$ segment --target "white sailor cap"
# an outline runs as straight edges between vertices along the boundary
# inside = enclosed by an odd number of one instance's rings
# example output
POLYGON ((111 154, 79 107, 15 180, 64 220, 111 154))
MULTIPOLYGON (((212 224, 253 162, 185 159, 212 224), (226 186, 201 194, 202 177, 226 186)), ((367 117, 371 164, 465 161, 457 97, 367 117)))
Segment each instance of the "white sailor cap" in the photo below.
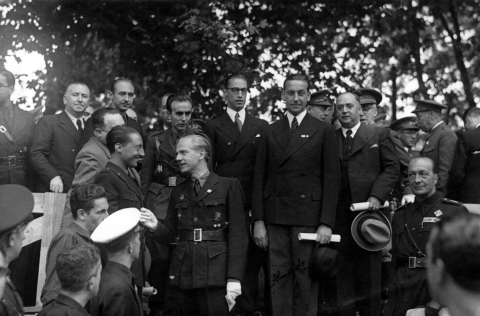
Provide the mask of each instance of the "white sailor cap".
POLYGON ((99 224, 92 234, 91 236, 91 240, 96 243, 106 244, 124 235, 133 229, 138 225, 140 218, 140 211, 136 208, 126 208, 117 211, 109 216, 99 224))

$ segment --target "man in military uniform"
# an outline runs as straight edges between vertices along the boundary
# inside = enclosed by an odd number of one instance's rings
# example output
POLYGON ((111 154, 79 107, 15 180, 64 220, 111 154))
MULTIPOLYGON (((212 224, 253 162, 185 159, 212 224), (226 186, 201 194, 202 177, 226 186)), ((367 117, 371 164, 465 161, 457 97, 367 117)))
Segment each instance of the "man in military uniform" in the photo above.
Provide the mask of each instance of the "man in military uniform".
POLYGON ((432 312, 440 307, 437 302, 431 300, 426 278, 426 246, 430 233, 443 216, 454 216, 469 212, 466 208, 456 201, 442 199, 442 193, 436 190, 436 184, 439 176, 435 172, 435 164, 430 158, 424 157, 413 158, 409 165, 409 176, 410 186, 415 196, 415 202, 402 207, 395 212, 392 224, 393 229, 392 250, 393 258, 392 262, 393 280, 390 285, 390 296, 387 302, 385 315, 405 315, 408 309, 423 305, 432 312))
POLYGON ((148 227, 156 230, 154 237, 163 244, 176 240, 169 272, 169 280, 172 287, 173 315, 229 315, 229 304, 235 303, 235 298, 240 295, 246 261, 248 241, 243 204, 242 189, 238 179, 220 177, 209 171, 207 164, 211 151, 207 138, 197 135, 189 135, 180 139, 177 148, 177 159, 181 172, 189 176, 188 180, 173 188, 165 224, 159 223, 157 227, 148 227))
POLYGON ((411 158, 418 157, 419 153, 411 150, 415 145, 419 127, 415 125, 415 116, 408 116, 397 120, 391 123, 390 128, 398 133, 400 139, 403 145, 405 150, 411 158))
MULTIPOLYGON (((175 163, 176 154, 175 149, 179 139, 184 136, 196 133, 196 131, 190 128, 191 115, 193 108, 191 99, 188 95, 180 94, 176 94, 168 97, 167 110, 171 119, 171 128, 151 133, 147 139, 145 154, 142 167, 141 176, 141 183, 142 193, 145 198, 145 207, 153 212, 159 221, 164 221, 166 216, 170 197, 171 188, 181 184, 187 179, 182 176, 175 163)), ((149 273, 149 282, 159 290, 156 296, 151 296, 149 305, 152 310, 161 310, 163 305, 163 299, 167 282, 170 252, 170 247, 161 245, 156 243, 147 236, 147 245, 151 251, 152 255, 152 267, 149 273)))
POLYGON ((32 141, 34 125, 33 115, 28 112, 22 110, 16 105, 12 104, 10 97, 14 91, 15 79, 12 73, 6 70, 0 71, 0 184, 17 184, 27 186, 27 158, 26 154, 30 147, 32 141))
MULTIPOLYGON (((0 249, 5 259, 7 267, 14 259, 18 257, 22 249, 22 242, 25 238, 25 230, 29 221, 33 219, 32 212, 34 205, 34 201, 32 193, 26 188, 20 185, 8 184, 6 185, 0 185, 0 201, 3 201, 0 205, 0 238, 0 249)), ((24 315, 23 302, 15 287, 7 275, 7 278, 4 292, 0 302, 0 315, 13 316, 24 315)))
POLYGON ((447 109, 447 107, 432 100, 424 100, 416 99, 417 107, 412 113, 416 113, 417 121, 416 125, 427 134, 424 145, 420 152, 420 156, 428 157, 434 161, 435 168, 434 172, 438 175, 438 180, 436 184, 436 188, 444 197, 447 193, 447 187, 449 179, 449 173, 451 169, 456 149, 457 141, 457 135, 442 120, 441 113, 443 109, 447 109))
POLYGON ((318 120, 330 123, 332 118, 333 112, 333 104, 329 96, 330 92, 328 89, 325 89, 311 94, 310 100, 307 102, 307 106, 306 108, 308 113, 318 120))

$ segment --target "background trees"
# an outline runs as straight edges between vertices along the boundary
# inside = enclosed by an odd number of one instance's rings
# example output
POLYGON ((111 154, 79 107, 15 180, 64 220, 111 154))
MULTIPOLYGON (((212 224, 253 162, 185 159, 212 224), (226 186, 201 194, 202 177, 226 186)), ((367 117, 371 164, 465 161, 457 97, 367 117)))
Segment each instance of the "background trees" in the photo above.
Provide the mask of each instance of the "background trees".
POLYGON ((236 71, 245 71, 258 91, 251 94, 250 109, 254 114, 269 113, 274 120, 280 113, 280 78, 291 72, 309 72, 316 89, 329 88, 335 93, 370 86, 380 89, 385 96, 383 103, 393 119, 415 98, 436 98, 449 106, 451 119, 478 102, 480 62, 477 57, 480 48, 477 33, 480 11, 479 0, 407 0, 385 1, 376 0, 302 1, 276 0, 172 1, 36 1, 20 0, 3 3, 3 18, 0 22, 0 58, 20 49, 38 52, 45 56, 47 71, 29 84, 37 90, 36 102, 45 103, 49 112, 62 107, 61 97, 67 83, 73 80, 83 80, 92 87, 98 98, 115 77, 126 76, 135 81, 137 95, 136 110, 142 115, 151 115, 160 96, 167 92, 181 91, 190 93, 197 106, 197 116, 208 118, 219 113, 224 105, 221 94, 225 74, 236 71))

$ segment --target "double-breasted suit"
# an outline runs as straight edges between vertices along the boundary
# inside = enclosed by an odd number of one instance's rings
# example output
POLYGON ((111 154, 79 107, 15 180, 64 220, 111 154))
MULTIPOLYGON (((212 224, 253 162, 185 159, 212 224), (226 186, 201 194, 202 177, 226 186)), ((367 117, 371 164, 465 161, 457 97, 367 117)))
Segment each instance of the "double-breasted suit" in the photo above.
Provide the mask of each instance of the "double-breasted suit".
POLYGON ((261 130, 256 158, 252 196, 252 221, 263 220, 266 225, 268 237, 268 255, 272 306, 274 315, 301 315, 316 314, 317 303, 318 284, 310 280, 305 264, 309 262, 315 242, 298 241, 298 232, 314 233, 321 223, 333 228, 334 224, 340 183, 338 153, 333 125, 319 121, 306 113, 294 135, 291 135, 290 126, 287 116, 261 130), (293 268, 296 273, 282 278, 275 278, 285 273, 293 268))
POLYGON ((12 105, 9 116, 4 114, 0 106, 0 184, 19 184, 27 187, 27 154, 32 143, 34 124, 33 115, 26 111, 21 110, 17 105, 12 105), (8 132, 9 136, 5 133, 8 132))
MULTIPOLYGON (((190 300, 192 295, 198 297, 189 290, 204 289, 213 289, 214 297, 210 297, 208 302, 210 314, 216 315, 215 311, 228 311, 225 298, 227 279, 232 278, 242 282, 247 254, 247 245, 248 241, 242 199, 243 194, 239 181, 235 179, 220 177, 211 171, 197 196, 194 193, 192 181, 188 180, 173 188, 167 215, 164 224, 160 223, 154 236, 159 243, 166 243, 175 241, 169 272, 169 281, 173 287, 180 290, 174 297, 178 301, 180 296, 190 300)), ((191 315, 188 311, 189 306, 184 306, 180 300, 177 305, 180 314, 191 315)))
POLYGON ((66 193, 71 187, 74 175, 74 165, 75 159, 82 146, 81 141, 82 132, 78 130, 65 111, 59 114, 41 117, 37 124, 31 149, 31 162, 34 170, 38 176, 36 192, 46 192, 50 191, 50 182, 55 176, 60 176, 63 183, 63 192, 66 193))
POLYGON ((364 315, 380 315, 380 289, 381 251, 369 252, 359 247, 354 241, 350 231, 353 220, 358 214, 349 210, 351 203, 366 202, 370 196, 378 198, 382 204, 388 199, 390 193, 394 188, 400 176, 400 169, 396 151, 388 130, 384 128, 369 126, 360 124, 353 138, 353 143, 349 146, 341 128, 337 129, 337 144, 339 151, 339 158, 341 162, 342 187, 336 217, 336 225, 333 233, 341 234, 341 242, 334 246, 340 253, 344 262, 337 276, 337 299, 342 315, 355 315, 355 303, 364 315))
POLYGON ((450 174, 451 176, 449 186, 449 197, 464 203, 480 203, 480 129, 478 129, 457 134, 458 140, 455 156, 450 174))
POLYGON ((434 161, 436 170, 435 171, 438 175, 438 180, 436 186, 437 191, 439 191, 445 196, 447 192, 449 177, 449 173, 452 167, 457 144, 457 136, 450 128, 450 127, 443 122, 442 122, 428 133, 425 139, 425 142, 420 152, 420 156, 430 158, 434 161))
POLYGON ((245 115, 245 120, 241 133, 236 125, 230 118, 226 111, 223 115, 211 121, 207 122, 204 129, 211 141, 213 150, 212 159, 212 165, 213 169, 218 175, 228 177, 234 177, 240 180, 245 196, 245 201, 244 208, 249 209, 250 205, 256 152, 261 128, 268 125, 266 121, 259 119, 248 114, 245 115))

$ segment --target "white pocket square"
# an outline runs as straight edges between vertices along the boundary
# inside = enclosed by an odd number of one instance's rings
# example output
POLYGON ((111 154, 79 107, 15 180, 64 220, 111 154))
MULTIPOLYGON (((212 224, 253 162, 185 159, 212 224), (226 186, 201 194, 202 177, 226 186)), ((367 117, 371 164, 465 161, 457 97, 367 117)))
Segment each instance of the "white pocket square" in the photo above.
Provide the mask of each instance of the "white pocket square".
POLYGON ((378 144, 375 144, 370 147, 370 148, 374 148, 378 147, 378 144))

